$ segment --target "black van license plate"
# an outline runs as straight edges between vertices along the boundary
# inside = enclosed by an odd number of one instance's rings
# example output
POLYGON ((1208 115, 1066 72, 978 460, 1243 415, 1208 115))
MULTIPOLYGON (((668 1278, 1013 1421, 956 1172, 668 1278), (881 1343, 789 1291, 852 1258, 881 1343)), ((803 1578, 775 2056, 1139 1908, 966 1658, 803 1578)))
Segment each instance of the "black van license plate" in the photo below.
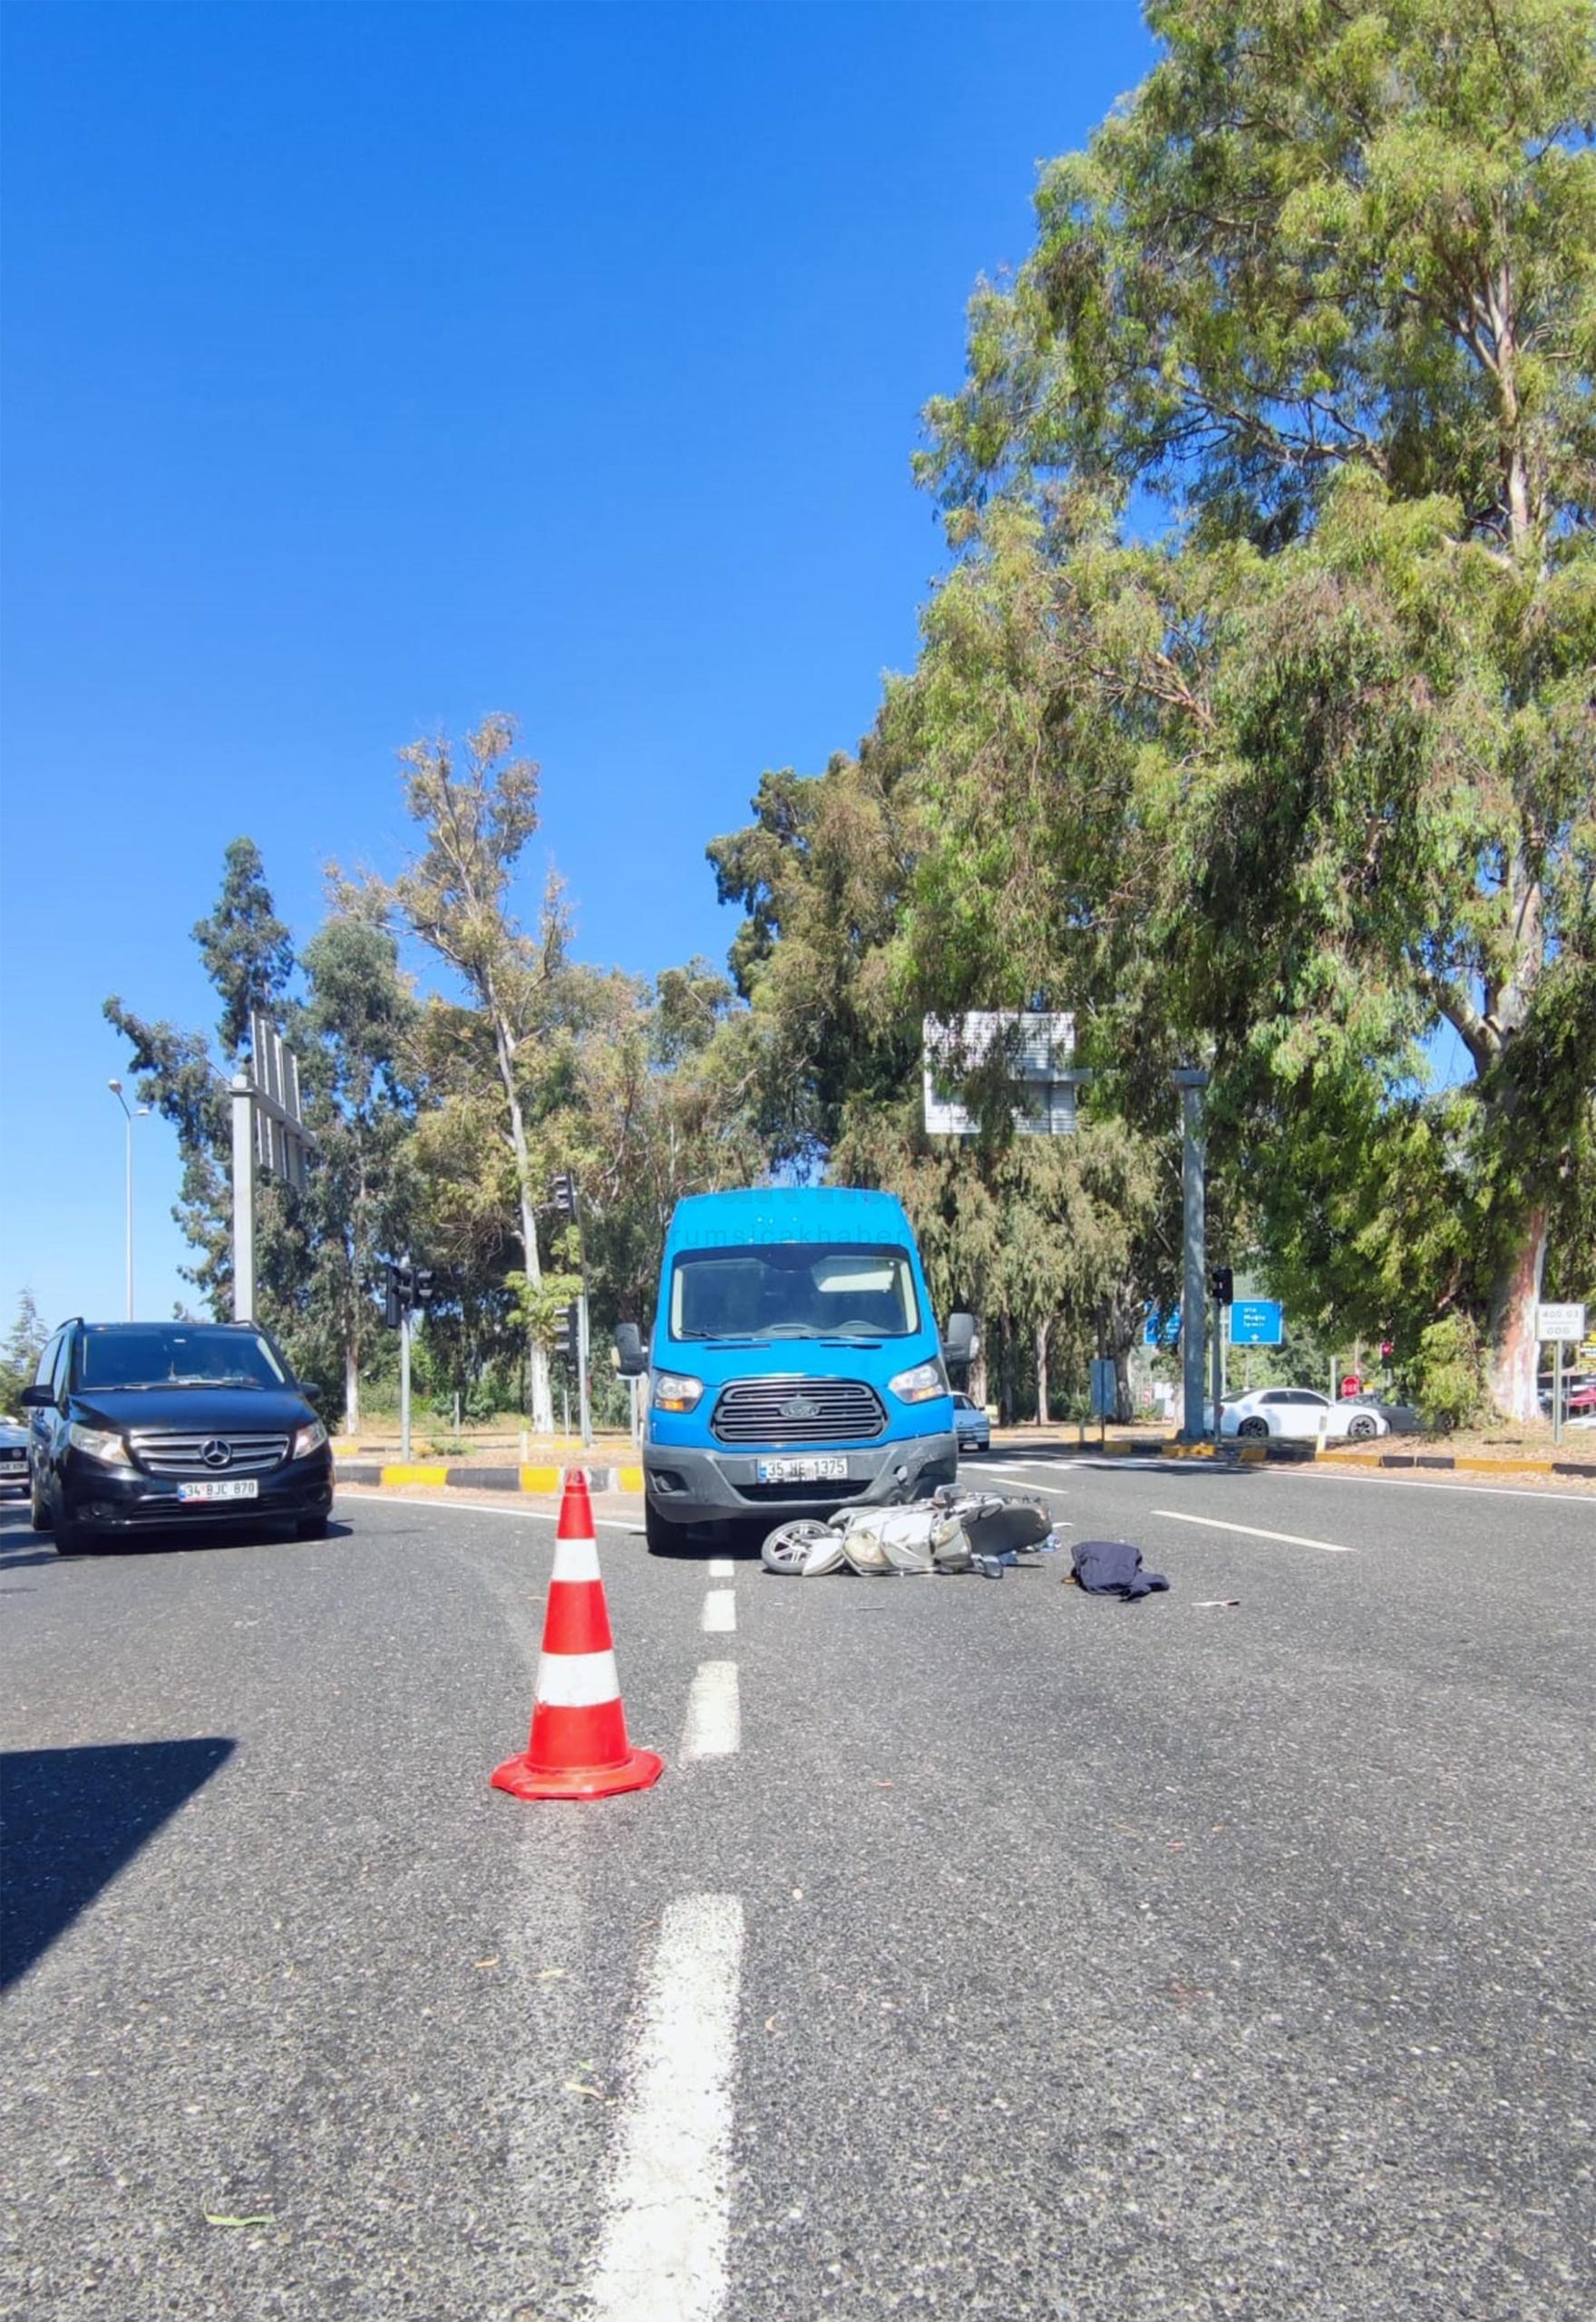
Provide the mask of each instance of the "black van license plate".
POLYGON ((759 1459, 756 1463, 756 1481, 762 1484, 800 1483, 847 1479, 848 1468, 846 1458, 832 1456, 759 1459))
POLYGON ((210 1503, 257 1498, 258 1492, 258 1483, 254 1478, 180 1484, 178 1497, 181 1501, 210 1503))

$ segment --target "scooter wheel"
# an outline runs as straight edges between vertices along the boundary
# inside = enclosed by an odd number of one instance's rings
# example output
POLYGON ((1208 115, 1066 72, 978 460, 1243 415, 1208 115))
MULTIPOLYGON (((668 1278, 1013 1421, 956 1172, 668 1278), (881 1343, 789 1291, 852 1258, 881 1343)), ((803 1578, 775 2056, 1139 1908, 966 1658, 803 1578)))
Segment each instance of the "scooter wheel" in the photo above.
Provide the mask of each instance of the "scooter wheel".
POLYGON ((816 1541, 830 1536, 831 1527, 817 1519, 791 1519, 777 1527, 764 1539, 762 1548, 762 1560, 765 1569, 776 1575, 792 1576, 800 1575, 816 1541))

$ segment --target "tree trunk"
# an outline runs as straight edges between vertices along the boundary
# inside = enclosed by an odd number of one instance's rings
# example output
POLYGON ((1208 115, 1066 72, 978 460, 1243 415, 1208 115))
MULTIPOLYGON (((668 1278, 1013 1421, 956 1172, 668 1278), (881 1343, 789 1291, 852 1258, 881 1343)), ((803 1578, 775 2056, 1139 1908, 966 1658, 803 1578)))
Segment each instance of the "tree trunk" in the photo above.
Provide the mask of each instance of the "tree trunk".
POLYGON ((1547 1210, 1539 1205, 1526 1216, 1517 1249, 1500 1266, 1493 1282, 1490 1303, 1488 1378, 1492 1405, 1498 1416, 1520 1421, 1538 1420, 1536 1309, 1541 1294, 1547 1242, 1547 1210))
POLYGON ((1036 1396, 1037 1401, 1036 1420, 1037 1426, 1045 1429, 1048 1422, 1048 1394, 1047 1361, 1050 1324, 1046 1319, 1036 1323, 1036 1396))
MULTIPOLYGON (((501 1015, 494 1014, 495 1046, 510 1115, 511 1142, 516 1164, 521 1238, 523 1254, 523 1267, 529 1284, 536 1285, 542 1278, 530 1180, 530 1165, 519 1093, 515 1080, 512 1046, 509 1027, 501 1015)), ((547 1436, 553 1433, 553 1412, 547 1351, 532 1332, 528 1334, 528 1379, 530 1423, 534 1431, 547 1436)))
POLYGON ((344 1433, 353 1436, 359 1431, 359 1381, 357 1343, 352 1333, 345 1337, 345 1390, 344 1433))
POLYGON ((988 1398, 988 1374, 986 1326, 983 1320, 980 1332, 978 1351, 968 1369, 967 1382, 967 1390, 975 1404, 984 1408, 988 1398))

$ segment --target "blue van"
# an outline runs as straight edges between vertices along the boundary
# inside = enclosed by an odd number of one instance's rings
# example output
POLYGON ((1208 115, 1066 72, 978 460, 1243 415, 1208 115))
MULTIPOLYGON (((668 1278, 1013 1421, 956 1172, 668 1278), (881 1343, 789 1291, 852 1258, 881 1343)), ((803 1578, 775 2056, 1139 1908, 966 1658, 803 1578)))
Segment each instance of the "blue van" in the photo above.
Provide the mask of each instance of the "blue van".
POLYGON ((687 1525, 754 1520, 771 1527, 794 1515, 829 1516, 843 1506, 921 1498, 956 1478, 957 1443, 947 1364, 968 1362, 975 1346, 971 1317, 950 1316, 946 1341, 938 1334, 918 1247, 900 1200, 883 1192, 822 1188, 765 1188, 695 1195, 678 1203, 667 1237, 651 1348, 646 1356, 637 1326, 625 1323, 615 1333, 622 1375, 648 1375, 650 1387, 643 1453, 647 1537, 651 1548, 669 1546, 687 1525))

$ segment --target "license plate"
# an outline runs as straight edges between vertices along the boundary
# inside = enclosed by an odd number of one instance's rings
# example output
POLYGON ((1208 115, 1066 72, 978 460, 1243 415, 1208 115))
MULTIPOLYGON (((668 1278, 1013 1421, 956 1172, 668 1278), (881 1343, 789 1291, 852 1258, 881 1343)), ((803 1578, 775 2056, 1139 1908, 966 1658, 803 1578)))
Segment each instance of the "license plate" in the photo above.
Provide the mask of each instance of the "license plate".
POLYGON ((840 1457, 806 1457, 796 1458, 761 1459, 756 1463, 756 1481, 776 1484, 847 1479, 847 1459, 840 1457))
POLYGON ((252 1478, 223 1481, 208 1481, 180 1484, 177 1496, 182 1501, 209 1503, 252 1499, 258 1497, 258 1481, 252 1478))

